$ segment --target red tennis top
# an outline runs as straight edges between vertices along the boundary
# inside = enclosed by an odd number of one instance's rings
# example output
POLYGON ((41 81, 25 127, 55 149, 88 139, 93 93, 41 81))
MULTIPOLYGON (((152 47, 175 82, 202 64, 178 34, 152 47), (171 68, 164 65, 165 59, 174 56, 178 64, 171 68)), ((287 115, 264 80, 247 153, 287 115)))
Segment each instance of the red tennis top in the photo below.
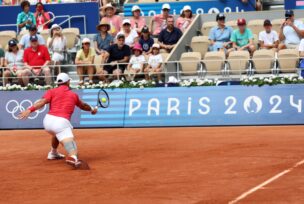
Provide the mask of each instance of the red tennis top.
POLYGON ((75 93, 71 91, 69 87, 65 85, 62 85, 58 87, 50 90, 49 90, 44 94, 43 98, 45 98, 49 103, 49 110, 48 114, 59 117, 62 117, 67 119, 70 120, 72 115, 74 111, 75 106, 79 107, 81 102, 78 95, 75 93))

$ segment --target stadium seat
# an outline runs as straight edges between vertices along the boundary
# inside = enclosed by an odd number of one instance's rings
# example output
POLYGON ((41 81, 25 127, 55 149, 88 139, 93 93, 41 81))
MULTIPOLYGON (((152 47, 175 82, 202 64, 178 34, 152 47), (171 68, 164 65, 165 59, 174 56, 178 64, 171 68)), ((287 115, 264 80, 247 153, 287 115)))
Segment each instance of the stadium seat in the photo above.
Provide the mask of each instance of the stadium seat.
POLYGON ((264 30, 264 25, 263 27, 264 20, 260 19, 255 19, 257 20, 250 20, 248 23, 248 27, 252 32, 252 33, 257 35, 262 31, 264 30))
POLYGON ((257 50, 259 47, 259 43, 258 34, 253 34, 253 41, 254 45, 256 48, 257 50))
POLYGON ((237 22, 236 20, 231 20, 233 21, 227 21, 225 25, 228 26, 232 27, 234 30, 237 29, 238 29, 237 22))
POLYGON ((278 32, 279 34, 280 28, 280 27, 285 20, 283 19, 275 19, 273 20, 272 21, 272 29, 278 32))
POLYGON ((272 50, 262 49, 254 52, 252 59, 254 68, 256 73, 269 73, 273 71, 274 64, 275 52, 272 50))
POLYGON ((225 53, 220 51, 217 51, 213 52, 207 52, 205 55, 203 62, 205 66, 205 68, 207 72, 207 74, 216 75, 220 73, 222 73, 223 67, 224 69, 225 59, 225 53))
POLYGON ((7 30, 5 31, 1 31, 0 33, 1 37, 3 35, 7 35, 12 37, 10 38, 16 38, 16 32, 12 30, 7 30))
POLYGON ((67 41, 67 48, 68 50, 74 48, 79 38, 79 33, 80 33, 78 28, 66 28, 62 30, 63 35, 66 37, 67 41))
POLYGON ((160 53, 162 57, 164 63, 168 62, 167 61, 167 59, 169 55, 169 53, 160 53))
POLYGON ((229 69, 229 73, 236 74, 240 74, 245 72, 246 70, 247 72, 250 56, 248 51, 234 51, 230 53, 227 62, 228 60, 229 69))
POLYGON ((47 28, 46 30, 42 30, 40 33, 40 34, 44 39, 46 44, 47 42, 47 40, 50 35, 49 31, 47 28))
POLYGON ((102 58, 101 60, 101 55, 95 55, 94 60, 94 64, 96 68, 96 70, 102 69, 101 68, 101 64, 102 58))
POLYGON ((20 40, 21 39, 23 35, 28 34, 29 34, 29 31, 27 30, 23 30, 18 34, 17 38, 19 42, 20 40))
POLYGON ((288 73, 295 72, 298 65, 299 57, 299 51, 295 49, 283 49, 278 52, 278 59, 279 67, 281 72, 286 72, 288 73))
POLYGON ((199 52, 201 55, 201 59, 203 59, 205 54, 208 50, 208 47, 210 42, 208 38, 208 36, 194 36, 191 41, 191 47, 193 52, 199 52))
POLYGON ((12 38, 16 38, 16 33, 14 30, 12 33, 11 31, 3 31, 1 32, 0 33, 0 47, 4 48, 5 49, 8 43, 8 41, 12 39, 12 38), (13 35, 13 33, 14 32, 15 32, 15 35, 13 35))
POLYGON ((209 33, 212 27, 216 26, 219 24, 215 21, 210 21, 212 22, 204 22, 201 29, 202 34, 206 36, 209 36, 209 33))
POLYGON ((180 66, 178 66, 178 76, 180 79, 181 75, 188 76, 197 75, 200 77, 202 73, 201 55, 201 53, 199 52, 186 52, 182 54, 180 60, 180 66))

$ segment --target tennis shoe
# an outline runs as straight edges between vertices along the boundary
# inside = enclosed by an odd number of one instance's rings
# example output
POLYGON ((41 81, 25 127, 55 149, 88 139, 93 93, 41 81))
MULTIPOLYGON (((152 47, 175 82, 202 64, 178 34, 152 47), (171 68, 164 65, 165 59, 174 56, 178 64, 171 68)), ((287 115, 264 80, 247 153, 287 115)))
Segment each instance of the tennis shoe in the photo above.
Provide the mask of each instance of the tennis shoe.
POLYGON ((69 165, 73 166, 74 168, 78 168, 81 164, 81 160, 80 162, 77 158, 70 156, 66 158, 66 163, 69 165))
POLYGON ((54 153, 51 151, 48 153, 47 159, 50 160, 59 160, 65 158, 65 155, 62 154, 58 152, 54 153))

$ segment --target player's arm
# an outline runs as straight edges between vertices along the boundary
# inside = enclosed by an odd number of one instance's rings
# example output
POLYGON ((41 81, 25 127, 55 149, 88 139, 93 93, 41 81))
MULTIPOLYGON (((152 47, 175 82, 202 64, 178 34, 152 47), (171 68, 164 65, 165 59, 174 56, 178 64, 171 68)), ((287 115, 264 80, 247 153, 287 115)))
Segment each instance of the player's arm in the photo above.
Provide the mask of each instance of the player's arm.
POLYGON ((29 113, 35 112, 35 111, 40 109, 45 106, 48 102, 48 100, 44 98, 41 99, 35 103, 34 102, 33 106, 30 107, 26 110, 21 112, 18 117, 20 119, 25 119, 31 114, 29 113))
POLYGON ((78 106, 81 110, 88 111, 92 112, 90 113, 94 115, 97 113, 98 109, 93 107, 86 103, 80 100, 78 106))

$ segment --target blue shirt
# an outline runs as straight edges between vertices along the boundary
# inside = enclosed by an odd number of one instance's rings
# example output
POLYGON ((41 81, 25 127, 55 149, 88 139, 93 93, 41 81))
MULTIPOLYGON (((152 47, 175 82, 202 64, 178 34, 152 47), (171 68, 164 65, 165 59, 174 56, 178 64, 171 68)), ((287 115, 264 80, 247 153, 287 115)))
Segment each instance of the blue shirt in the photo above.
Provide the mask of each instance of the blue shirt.
POLYGON ((139 39, 139 43, 140 43, 144 52, 146 52, 150 51, 150 49, 154 43, 154 39, 150 37, 148 40, 144 40, 143 37, 139 39))
POLYGON ((167 29, 163 29, 160 33, 158 39, 158 41, 166 45, 173 45, 177 43, 178 41, 182 36, 182 31, 178 28, 174 27, 173 31, 169 32, 167 29))
POLYGON ((226 26, 222 30, 220 27, 216 26, 217 27, 214 27, 210 30, 209 35, 209 39, 217 42, 229 42, 233 31, 232 27, 226 26))
POLYGON ((113 43, 113 37, 109 34, 107 33, 106 37, 104 38, 106 39, 102 39, 101 35, 99 33, 95 35, 94 38, 94 42, 97 42, 97 47, 101 50, 107 50, 110 46, 111 43, 113 43))
MULTIPOLYGON (((29 46, 30 48, 30 34, 27 34, 23 35, 19 42, 19 44, 23 46, 24 49, 28 48, 29 46)), ((45 41, 43 37, 41 35, 37 34, 36 35, 38 38, 39 45, 45 45, 45 41)))

